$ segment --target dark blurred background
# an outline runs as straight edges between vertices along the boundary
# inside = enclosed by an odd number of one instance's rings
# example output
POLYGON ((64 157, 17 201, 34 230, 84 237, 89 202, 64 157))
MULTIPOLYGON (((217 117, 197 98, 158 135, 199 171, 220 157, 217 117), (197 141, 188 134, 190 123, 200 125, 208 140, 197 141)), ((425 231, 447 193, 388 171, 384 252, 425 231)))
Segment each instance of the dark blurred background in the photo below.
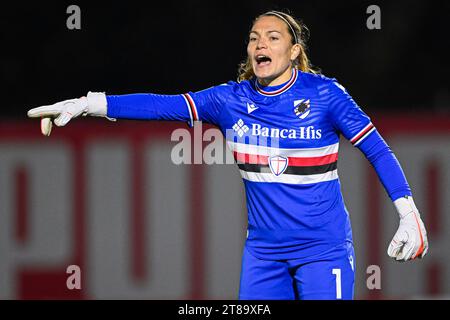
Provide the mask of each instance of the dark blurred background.
POLYGON ((30 2, 5 2, 0 13, 1 57, 2 119, 24 118, 27 108, 83 95, 89 90, 118 94, 136 92, 173 93, 198 90, 237 78, 237 64, 245 58, 247 33, 254 17, 268 9, 288 9, 310 28, 309 54, 312 61, 327 76, 337 78, 366 111, 449 112, 450 100, 448 75, 450 51, 448 41, 450 1, 201 1, 197 0, 183 1, 166 0, 141 2, 30 2), (81 30, 68 30, 66 26, 66 9, 72 3, 81 7, 81 30), (368 30, 366 8, 373 3, 381 8, 381 30, 368 30))

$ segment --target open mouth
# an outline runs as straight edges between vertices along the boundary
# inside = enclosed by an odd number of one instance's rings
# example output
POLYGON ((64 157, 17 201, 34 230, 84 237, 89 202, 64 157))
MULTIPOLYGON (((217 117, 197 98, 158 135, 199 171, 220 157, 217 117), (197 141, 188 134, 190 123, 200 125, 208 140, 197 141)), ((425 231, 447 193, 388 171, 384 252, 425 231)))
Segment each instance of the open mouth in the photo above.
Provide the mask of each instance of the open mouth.
POLYGON ((270 64, 272 60, 271 58, 265 55, 257 55, 255 58, 255 60, 258 66, 265 66, 270 64))

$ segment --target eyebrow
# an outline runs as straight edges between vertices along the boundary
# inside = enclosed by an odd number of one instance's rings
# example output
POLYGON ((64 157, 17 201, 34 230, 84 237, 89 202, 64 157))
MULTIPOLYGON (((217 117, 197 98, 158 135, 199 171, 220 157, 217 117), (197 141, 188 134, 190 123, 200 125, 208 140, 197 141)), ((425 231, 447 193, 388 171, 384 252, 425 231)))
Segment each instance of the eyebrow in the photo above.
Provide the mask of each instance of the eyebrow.
MULTIPOLYGON (((281 32, 276 30, 270 30, 265 33, 269 33, 276 32, 281 34, 281 32)), ((252 33, 254 33, 258 35, 260 34, 256 31, 250 31, 250 35, 252 33)))

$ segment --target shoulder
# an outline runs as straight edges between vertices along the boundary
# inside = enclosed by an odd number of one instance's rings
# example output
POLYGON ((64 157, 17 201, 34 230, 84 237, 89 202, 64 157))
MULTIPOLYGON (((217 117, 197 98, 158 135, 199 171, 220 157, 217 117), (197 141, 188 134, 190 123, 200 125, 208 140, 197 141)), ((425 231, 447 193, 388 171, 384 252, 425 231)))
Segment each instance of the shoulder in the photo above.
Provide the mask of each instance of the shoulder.
POLYGON ((233 82, 235 81, 228 81, 228 82, 216 85, 213 86, 207 89, 201 91, 206 91, 206 90, 214 92, 214 94, 219 95, 228 95, 237 90, 238 86, 239 88, 239 83, 233 82))
POLYGON ((188 93, 198 99, 211 99, 219 102, 222 101, 226 101, 227 99, 233 91, 235 86, 236 86, 236 83, 235 83, 231 81, 228 82, 216 85, 197 91, 188 93))
POLYGON ((322 74, 317 74, 301 72, 301 77, 302 77, 300 82, 303 86, 308 88, 317 90, 317 93, 322 96, 323 95, 327 96, 328 95, 346 95, 348 94, 344 86, 341 85, 336 78, 328 77, 322 74))
POLYGON ((214 87, 216 93, 220 95, 227 96, 229 97, 230 95, 239 96, 246 96, 251 95, 254 90, 252 80, 246 80, 238 82, 234 81, 229 81, 225 83, 218 85, 214 87))
POLYGON ((319 89, 327 87, 331 85, 333 85, 333 83, 337 83, 337 81, 335 78, 331 78, 326 76, 322 74, 317 74, 306 72, 299 71, 300 82, 303 86, 311 88, 317 88, 319 89))

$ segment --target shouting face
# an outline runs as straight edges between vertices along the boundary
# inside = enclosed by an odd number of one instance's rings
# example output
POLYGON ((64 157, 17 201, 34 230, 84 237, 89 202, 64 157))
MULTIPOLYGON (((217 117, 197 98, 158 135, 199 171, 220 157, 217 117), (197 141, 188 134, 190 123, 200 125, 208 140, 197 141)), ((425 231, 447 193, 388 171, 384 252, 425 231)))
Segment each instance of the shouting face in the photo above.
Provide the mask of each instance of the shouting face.
POLYGON ((252 64, 253 71, 259 82, 263 85, 278 85, 289 80, 291 72, 292 61, 296 59, 300 52, 299 44, 293 44, 293 38, 286 22, 275 16, 261 16, 254 24, 250 32, 247 50, 248 56, 252 64))

